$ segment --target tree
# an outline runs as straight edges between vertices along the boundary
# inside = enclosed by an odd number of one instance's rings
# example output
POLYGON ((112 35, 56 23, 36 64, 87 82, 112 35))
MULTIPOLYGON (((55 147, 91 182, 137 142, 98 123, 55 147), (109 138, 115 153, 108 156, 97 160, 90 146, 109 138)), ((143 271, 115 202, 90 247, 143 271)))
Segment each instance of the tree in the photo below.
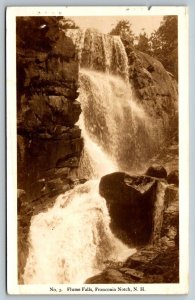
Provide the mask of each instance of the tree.
POLYGON ((177 16, 164 16, 163 20, 161 23, 160 27, 153 33, 152 34, 150 40, 152 49, 152 55, 162 62, 162 63, 166 69, 170 72, 177 78, 178 74, 178 21, 177 16))
POLYGON ((115 27, 111 30, 110 34, 113 35, 119 35, 122 41, 125 46, 133 46, 134 44, 135 36, 131 28, 132 26, 128 20, 120 20, 115 27))
POLYGON ((148 53, 149 54, 151 54, 151 44, 150 40, 148 36, 144 30, 143 28, 143 32, 141 32, 139 36, 137 38, 138 41, 136 46, 135 46, 137 50, 148 53))
POLYGON ((77 26, 73 20, 68 18, 62 17, 63 18, 59 20, 59 22, 60 28, 65 30, 68 29, 78 29, 79 27, 77 26))

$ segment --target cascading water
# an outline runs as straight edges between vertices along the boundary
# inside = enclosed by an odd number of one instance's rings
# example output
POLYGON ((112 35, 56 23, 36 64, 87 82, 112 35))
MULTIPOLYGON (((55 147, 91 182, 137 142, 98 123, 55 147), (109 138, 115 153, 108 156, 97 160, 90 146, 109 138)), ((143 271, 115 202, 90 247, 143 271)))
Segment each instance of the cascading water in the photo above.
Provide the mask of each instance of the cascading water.
POLYGON ((25 284, 44 284, 83 283, 89 277, 99 272, 104 268, 107 261, 122 261, 135 251, 127 247, 114 236, 109 227, 110 220, 105 200, 98 193, 99 181, 88 181, 87 183, 77 186, 72 190, 58 197, 54 206, 46 212, 39 214, 32 218, 30 234, 31 247, 24 274, 24 280, 25 284))
POLYGON ((106 265, 106 261, 122 261, 136 251, 129 248, 116 238, 109 228, 110 219, 105 200, 98 194, 99 179, 102 175, 119 170, 132 170, 145 161, 151 150, 154 140, 151 123, 144 111, 132 98, 131 88, 128 82, 128 61, 125 50, 119 37, 113 37, 88 30, 84 31, 69 31, 65 34, 71 37, 79 53, 79 60, 82 67, 80 71, 80 94, 79 99, 83 110, 78 123, 81 129, 85 147, 81 160, 80 169, 87 173, 89 179, 96 178, 76 187, 72 190, 58 197, 54 206, 44 213, 40 213, 32 218, 29 236, 30 249, 23 276, 25 284, 82 283, 89 277, 103 270, 106 265))
MULTIPOLYGON (((86 144, 90 138, 108 156, 115 166, 114 169, 122 170, 128 172, 143 170, 144 166, 148 159, 153 156, 159 144, 159 137, 154 125, 141 106, 140 106, 133 100, 131 87, 129 83, 125 82, 121 77, 86 69, 80 69, 80 94, 79 98, 83 112, 78 123, 82 131, 86 144)), ((89 156, 97 157, 93 150, 87 149, 89 156)))
POLYGON ((94 29, 80 30, 82 29, 72 30, 71 29, 66 31, 66 35, 70 37, 73 41, 75 45, 77 51, 80 64, 80 67, 103 72, 110 74, 118 75, 123 78, 127 83, 129 78, 128 71, 128 59, 123 45, 121 40, 119 36, 112 36, 105 34, 103 34, 94 29))

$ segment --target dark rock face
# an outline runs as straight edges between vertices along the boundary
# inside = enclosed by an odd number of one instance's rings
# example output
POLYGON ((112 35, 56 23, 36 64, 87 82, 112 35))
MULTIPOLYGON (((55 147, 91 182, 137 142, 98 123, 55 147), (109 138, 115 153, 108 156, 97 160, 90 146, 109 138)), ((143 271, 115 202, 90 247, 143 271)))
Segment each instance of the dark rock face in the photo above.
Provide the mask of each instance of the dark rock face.
POLYGON ((151 237, 153 226, 154 203, 156 198, 156 189, 157 181, 153 178, 145 176, 131 176, 124 173, 116 172, 102 177, 100 183, 99 187, 100 195, 106 199, 108 205, 109 211, 111 218, 111 226, 114 231, 116 231, 116 228, 120 230, 125 232, 127 236, 130 240, 133 245, 142 245, 148 243, 151 237))
MULTIPOLYGON (((113 203, 117 203, 117 207, 115 209, 120 211, 120 202, 122 199, 121 192, 125 199, 124 202, 127 203, 129 198, 129 208, 133 202, 133 197, 138 191, 144 193, 150 190, 153 185, 153 180, 156 181, 156 197, 153 196, 153 225, 150 242, 147 244, 137 248, 137 252, 132 255, 124 262, 114 263, 106 267, 103 272, 86 280, 86 283, 90 284, 125 283, 179 283, 179 223, 179 205, 178 188, 174 185, 169 185, 163 180, 161 180, 144 176, 136 177, 128 176, 123 173, 114 173, 103 177, 100 187, 101 196, 105 196, 108 206, 112 206, 113 203), (119 187, 119 194, 114 194, 117 190, 117 183, 119 187), (129 191, 125 185, 125 181, 130 187, 129 191), (147 181, 146 181, 142 178, 147 178, 147 181), (136 193, 133 192, 135 188, 136 193)), ((126 218, 126 222, 128 222, 128 215, 125 216, 121 214, 121 218, 126 218)), ((133 225, 135 229, 139 226, 136 222, 133 225)), ((136 199, 141 206, 143 203, 139 201, 139 196, 136 199)), ((130 209, 126 206, 126 210, 130 213, 130 209)), ((115 218, 115 215, 111 215, 111 218, 115 218)), ((141 209, 143 208, 137 207, 135 209, 141 209)))
POLYGON ((179 192, 177 187, 173 185, 168 185, 165 191, 165 205, 163 215, 163 219, 161 231, 161 238, 162 246, 166 248, 170 246, 174 247, 175 246, 179 247, 179 192))
POLYGON ((165 178, 167 177, 167 173, 165 168, 162 166, 156 165, 152 165, 154 166, 150 166, 146 172, 146 175, 149 176, 159 178, 165 178))
POLYGON ((162 126, 166 129, 164 132, 165 139, 171 136, 178 136, 178 100, 177 83, 175 79, 165 70, 163 66, 159 61, 147 54, 134 49, 126 48, 129 64, 129 79, 133 86, 135 95, 150 117, 151 116, 155 121, 156 125, 161 127, 162 126))
POLYGON ((179 184, 179 175, 178 170, 174 170, 170 172, 167 177, 167 182, 170 184, 174 184, 178 186, 179 184))
MULTIPOLYGON (((18 153, 18 188, 25 190, 28 199, 32 201, 38 199, 44 195, 55 191, 58 193, 62 190, 63 186, 61 179, 67 177, 73 168, 77 167, 82 149, 83 145, 80 129, 74 125, 78 120, 81 111, 80 104, 75 100, 78 96, 78 60, 72 40, 62 31, 58 28, 56 23, 48 18, 40 18, 35 21, 31 18, 26 18, 22 21, 24 26, 31 24, 35 27, 35 44, 32 44, 28 38, 24 36, 18 25, 17 31, 17 103, 18 153), (59 172, 59 168, 67 167, 66 172, 59 172), (56 186, 49 184, 55 178, 56 186), (41 31, 40 24, 46 24, 41 31), (41 35, 45 43, 41 43, 41 35)), ((17 22, 21 23, 21 19, 17 22)))
POLYGON ((178 249, 174 248, 168 249, 164 251, 160 251, 160 247, 155 249, 149 246, 140 251, 129 258, 126 262, 121 265, 106 268, 103 272, 86 280, 86 284, 105 284, 122 283, 126 284, 135 283, 179 283, 179 254, 178 249))
POLYGON ((75 125, 81 112, 80 103, 76 100, 78 96, 78 60, 72 40, 60 29, 55 18, 47 17, 34 18, 28 17, 17 18, 17 134, 17 161, 18 175, 17 182, 19 191, 18 194, 18 240, 19 282, 22 283, 22 279, 21 275, 25 266, 28 249, 27 237, 30 223, 31 216, 36 214, 52 205, 57 195, 66 191, 74 184, 71 177, 76 171, 83 146, 83 141, 81 137, 81 130, 75 125), (32 39, 25 33, 28 32, 34 33, 32 39))

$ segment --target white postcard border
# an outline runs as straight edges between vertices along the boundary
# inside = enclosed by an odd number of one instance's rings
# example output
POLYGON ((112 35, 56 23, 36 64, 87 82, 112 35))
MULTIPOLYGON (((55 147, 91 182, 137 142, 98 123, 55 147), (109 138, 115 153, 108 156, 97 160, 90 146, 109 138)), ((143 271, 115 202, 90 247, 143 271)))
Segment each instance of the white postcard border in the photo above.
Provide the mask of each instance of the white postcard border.
POLYGON ((189 94, 189 76, 188 47, 189 43, 188 36, 188 8, 172 6, 170 7, 153 7, 149 9, 146 7, 129 7, 123 6, 109 7, 85 7, 87 6, 73 7, 68 6, 64 7, 41 7, 11 7, 7 8, 6 29, 6 37, 7 55, 6 59, 7 69, 7 165, 7 276, 8 293, 13 294, 102 294, 183 294, 188 292, 189 261, 189 102, 188 92, 189 94), (17 192, 17 157, 16 146, 17 142, 16 119, 16 24, 16 16, 63 16, 109 16, 116 15, 120 16, 139 15, 178 15, 179 45, 179 167, 180 173, 179 177, 180 183, 179 191, 180 205, 180 284, 123 284, 71 285, 18 285, 17 282, 17 192), (96 288, 116 288, 117 291, 94 291, 96 288), (92 288, 93 291, 82 291, 82 288, 92 288), (118 291, 121 288, 129 288, 129 291, 118 291), (75 291, 70 291, 76 288, 81 290, 75 291), (68 286, 71 290, 67 290, 68 286), (143 286, 144 290, 140 290, 143 286))

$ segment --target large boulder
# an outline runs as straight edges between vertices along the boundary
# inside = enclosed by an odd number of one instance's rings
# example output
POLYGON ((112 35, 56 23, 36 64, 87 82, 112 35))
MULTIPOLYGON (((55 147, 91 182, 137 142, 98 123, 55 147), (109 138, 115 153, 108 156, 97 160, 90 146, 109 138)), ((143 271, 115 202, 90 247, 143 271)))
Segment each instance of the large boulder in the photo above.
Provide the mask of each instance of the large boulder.
POLYGON ((146 175, 149 176, 159 178, 165 178, 167 177, 167 173, 165 168, 163 166, 154 164, 155 165, 150 166, 146 172, 146 175))
POLYGON ((174 184, 178 186, 179 184, 179 174, 178 170, 174 170, 170 172, 167 177, 167 182, 170 184, 174 184))
POLYGON ((120 172, 109 174, 101 178, 99 189, 100 195, 106 199, 111 219, 111 227, 116 234, 120 234, 120 237, 124 238, 126 237, 129 242, 134 245, 142 245, 148 243, 151 237, 153 226, 154 205, 156 197, 156 193, 157 179, 146 176, 133 176, 120 172))

